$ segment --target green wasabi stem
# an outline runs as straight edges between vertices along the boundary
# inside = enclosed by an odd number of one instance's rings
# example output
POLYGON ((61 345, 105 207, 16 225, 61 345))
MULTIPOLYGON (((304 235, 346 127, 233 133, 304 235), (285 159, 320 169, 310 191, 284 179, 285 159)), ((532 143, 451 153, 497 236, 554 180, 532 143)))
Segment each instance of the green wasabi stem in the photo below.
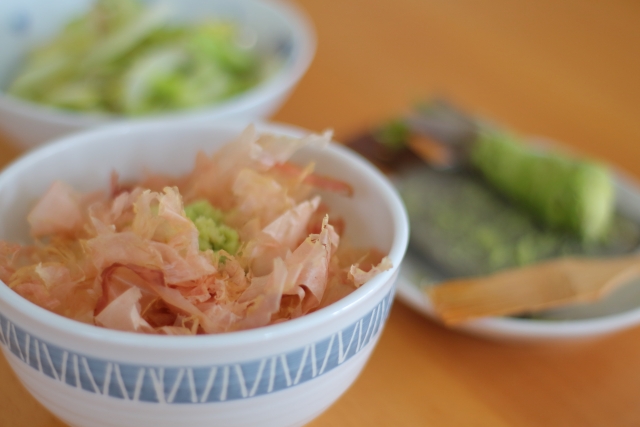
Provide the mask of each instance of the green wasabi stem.
POLYGON ((502 132, 484 129, 471 149, 470 158, 472 164, 495 189, 524 209, 544 225, 554 229, 563 229, 574 233, 586 241, 598 241, 606 237, 614 214, 614 189, 611 175, 607 168, 595 162, 573 158, 556 152, 544 151, 522 144, 512 136, 502 132))
POLYGON ((411 131, 405 120, 397 119, 388 122, 377 129, 374 134, 375 139, 381 144, 392 151, 397 151, 407 147, 409 139, 411 135, 411 131))
POLYGON ((236 253, 240 245, 239 236, 236 230, 223 223, 224 215, 221 211, 215 208, 207 200, 200 200, 185 206, 185 212, 187 216, 195 225, 199 233, 198 241, 200 250, 204 251, 209 249, 215 251, 223 250, 232 255, 236 253))

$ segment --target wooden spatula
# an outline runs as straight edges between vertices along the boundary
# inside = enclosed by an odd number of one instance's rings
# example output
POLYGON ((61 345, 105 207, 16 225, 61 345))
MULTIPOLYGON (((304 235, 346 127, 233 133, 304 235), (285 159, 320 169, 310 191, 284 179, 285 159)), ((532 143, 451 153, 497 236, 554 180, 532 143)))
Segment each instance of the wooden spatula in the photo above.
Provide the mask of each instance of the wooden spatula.
POLYGON ((599 259, 564 258, 518 269, 509 270, 478 278, 455 279, 426 289, 425 291, 431 300, 436 312, 446 324, 451 325, 482 317, 507 315, 538 311, 549 308, 581 302, 591 302, 601 298, 617 287, 629 282, 632 278, 640 276, 640 255, 599 259))

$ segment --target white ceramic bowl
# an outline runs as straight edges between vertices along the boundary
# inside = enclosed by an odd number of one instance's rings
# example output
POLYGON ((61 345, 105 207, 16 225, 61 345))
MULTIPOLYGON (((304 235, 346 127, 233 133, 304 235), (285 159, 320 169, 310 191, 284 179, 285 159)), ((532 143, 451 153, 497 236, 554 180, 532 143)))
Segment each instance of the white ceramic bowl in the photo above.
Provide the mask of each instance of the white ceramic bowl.
MULTIPOLYGON (((172 19, 189 22, 208 16, 224 17, 237 23, 255 34, 257 41, 256 49, 282 57, 283 66, 277 73, 257 86, 231 99, 203 108, 161 114, 162 119, 183 118, 208 122, 221 119, 251 119, 267 117, 278 109, 306 71, 315 53, 315 37, 312 26, 304 14, 292 5, 276 0, 139 0, 149 4, 161 1, 169 4, 174 14, 172 19)), ((26 53, 33 47, 55 34, 73 17, 86 11, 94 0, 1 0, 0 5, 0 126, 21 148, 30 148, 65 134, 116 120, 140 121, 140 118, 131 119, 70 112, 38 104, 11 96, 2 92, 16 72, 26 53)))
MULTIPOLYGON (((61 317, 26 301, 0 282, 0 347, 23 384, 49 410, 70 425, 79 427, 258 426, 299 426, 313 419, 337 399, 357 377, 378 340, 394 295, 394 286, 408 240, 408 223, 405 210, 394 188, 374 167, 347 149, 333 144, 326 149, 303 149, 293 161, 315 160, 318 171, 350 182, 356 191, 353 199, 325 193, 322 197, 347 221, 346 235, 356 244, 373 245, 390 254, 394 267, 371 280, 351 294, 332 305, 298 319, 267 327, 225 334, 189 337, 153 336, 103 329, 61 317)), ((126 180, 140 176, 144 168, 176 174, 191 170, 197 150, 211 152, 244 129, 244 123, 197 125, 181 122, 115 125, 70 136, 27 154, 0 174, 0 239, 24 241, 27 235, 26 212, 54 179, 62 179, 82 191, 106 187, 113 168, 126 180)), ((304 132, 290 127, 264 124, 258 129, 297 136, 304 132)))

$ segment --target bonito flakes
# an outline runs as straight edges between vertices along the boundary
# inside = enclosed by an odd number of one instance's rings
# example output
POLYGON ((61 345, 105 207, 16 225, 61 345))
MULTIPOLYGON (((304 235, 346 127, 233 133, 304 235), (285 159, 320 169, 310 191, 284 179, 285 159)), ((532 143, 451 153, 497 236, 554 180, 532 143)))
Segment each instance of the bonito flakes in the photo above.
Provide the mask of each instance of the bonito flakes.
POLYGON ((27 217, 35 243, 24 246, 0 241, 0 279, 21 296, 46 309, 81 322, 118 330, 156 334, 181 335, 220 333, 255 328, 294 319, 324 307, 347 295, 378 273, 391 268, 391 261, 375 248, 358 249, 339 246, 345 221, 332 215, 318 194, 318 188, 351 197, 353 190, 348 183, 313 173, 313 164, 301 167, 287 161, 302 146, 324 146, 330 142, 330 133, 299 138, 260 134, 250 126, 238 138, 210 156, 198 153, 193 171, 185 176, 175 177, 148 173, 140 182, 123 183, 113 174, 109 191, 81 194, 65 183, 55 181, 27 217))

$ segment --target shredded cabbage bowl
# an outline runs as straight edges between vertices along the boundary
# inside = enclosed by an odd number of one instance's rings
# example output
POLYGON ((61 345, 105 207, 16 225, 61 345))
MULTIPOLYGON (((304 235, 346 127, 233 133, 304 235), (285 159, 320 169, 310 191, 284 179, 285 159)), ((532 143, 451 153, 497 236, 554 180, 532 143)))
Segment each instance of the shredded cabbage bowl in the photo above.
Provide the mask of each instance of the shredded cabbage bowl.
POLYGON ((54 37, 30 51, 6 90, 9 95, 69 111, 135 116, 200 107, 221 102, 254 87, 274 73, 280 67, 279 58, 259 52, 255 47, 255 35, 248 29, 230 21, 214 16, 205 16, 195 23, 181 23, 172 21, 172 6, 162 2, 146 5, 135 0, 97 0, 87 12, 73 19, 54 37))

